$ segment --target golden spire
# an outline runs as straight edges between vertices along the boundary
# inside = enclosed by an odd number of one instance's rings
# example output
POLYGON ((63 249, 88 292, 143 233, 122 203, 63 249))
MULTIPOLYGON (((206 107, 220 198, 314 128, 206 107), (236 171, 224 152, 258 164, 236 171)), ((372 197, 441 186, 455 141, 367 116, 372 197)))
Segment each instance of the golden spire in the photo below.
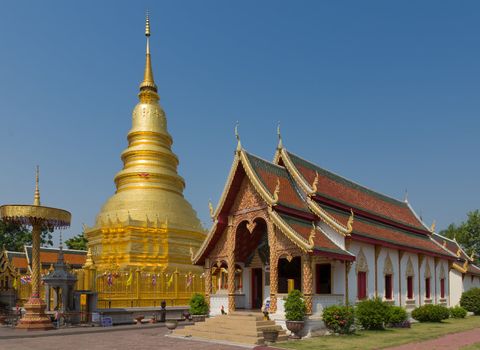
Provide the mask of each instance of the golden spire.
POLYGON ((150 24, 149 15, 147 11, 146 18, 145 32, 146 40, 146 61, 144 74, 144 78, 140 86, 141 94, 140 92, 140 97, 142 97, 142 90, 149 90, 153 91, 156 96, 157 87, 154 81, 153 73, 151 64, 150 47, 149 43, 150 31, 150 24))
POLYGON ((34 200, 33 204, 39 206, 41 205, 40 199, 39 182, 39 167, 37 164, 36 171, 36 175, 35 180, 36 186, 35 184, 34 200))

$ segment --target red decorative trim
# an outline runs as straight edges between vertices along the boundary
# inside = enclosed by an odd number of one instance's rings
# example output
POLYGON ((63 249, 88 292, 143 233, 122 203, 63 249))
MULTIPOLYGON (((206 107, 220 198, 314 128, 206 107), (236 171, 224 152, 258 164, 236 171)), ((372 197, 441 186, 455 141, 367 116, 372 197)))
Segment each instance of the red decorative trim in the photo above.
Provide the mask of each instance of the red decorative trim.
POLYGON ((355 256, 351 255, 334 253, 332 252, 327 252, 318 250, 314 250, 312 254, 313 255, 329 257, 335 259, 346 261, 354 261, 356 260, 355 256))

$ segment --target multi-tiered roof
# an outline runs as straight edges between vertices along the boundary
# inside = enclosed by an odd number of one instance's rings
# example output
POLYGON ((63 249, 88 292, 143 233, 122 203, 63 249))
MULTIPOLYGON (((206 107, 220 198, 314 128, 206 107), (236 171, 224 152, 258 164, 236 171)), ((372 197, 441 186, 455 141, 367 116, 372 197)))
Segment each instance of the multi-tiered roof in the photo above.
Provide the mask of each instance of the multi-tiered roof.
POLYGON ((226 227, 227 217, 243 180, 246 176, 267 205, 270 218, 276 227, 301 249, 311 254, 328 256, 343 260, 354 260, 353 256, 342 243, 319 225, 324 223, 339 234, 349 239, 422 254, 455 260, 454 254, 432 238, 433 230, 427 227, 415 213, 407 201, 401 201, 376 192, 322 168, 287 151, 280 140, 273 162, 262 159, 247 152, 241 145, 239 141, 234 160, 228 179, 216 210, 212 214, 214 224, 206 240, 194 257, 194 263, 202 264, 208 253, 212 249, 226 227))

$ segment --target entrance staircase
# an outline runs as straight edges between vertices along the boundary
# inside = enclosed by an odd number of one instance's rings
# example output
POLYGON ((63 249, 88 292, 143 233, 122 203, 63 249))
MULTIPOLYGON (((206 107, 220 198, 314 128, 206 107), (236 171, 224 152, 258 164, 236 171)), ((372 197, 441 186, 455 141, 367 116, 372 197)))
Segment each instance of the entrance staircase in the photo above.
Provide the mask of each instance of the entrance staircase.
POLYGON ((263 314, 258 312, 246 312, 239 311, 226 315, 221 315, 209 318, 204 322, 199 322, 181 329, 176 329, 172 334, 178 336, 198 338, 207 340, 252 345, 261 345, 265 343, 263 336, 263 330, 275 328, 279 331, 279 335, 277 341, 286 341, 288 338, 284 329, 271 320, 264 320, 263 314))

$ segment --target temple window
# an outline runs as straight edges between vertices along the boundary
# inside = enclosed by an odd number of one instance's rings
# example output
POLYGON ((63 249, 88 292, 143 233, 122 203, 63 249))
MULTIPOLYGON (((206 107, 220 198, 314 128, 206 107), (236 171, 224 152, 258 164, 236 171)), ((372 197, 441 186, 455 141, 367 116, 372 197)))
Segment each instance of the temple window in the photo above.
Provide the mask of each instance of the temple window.
POLYGON ((411 300, 412 299, 414 298, 413 289, 413 276, 408 276, 407 279, 407 299, 411 300))
POLYGON ((316 267, 316 293, 319 294, 331 294, 332 292, 332 283, 331 279, 332 275, 331 270, 331 264, 317 264, 316 267))
POLYGON ((425 280, 425 297, 426 299, 430 299, 431 297, 431 276, 430 265, 428 259, 428 257, 425 262, 425 276, 424 274, 425 280))
POLYGON ((445 298, 445 278, 441 278, 440 281, 440 298, 445 298))
POLYGON ((368 266, 366 258, 362 248, 361 247, 356 257, 357 287, 357 299, 360 300, 367 298, 367 278, 368 266))
POLYGON ((431 297, 430 279, 430 278, 429 277, 425 279, 425 295, 426 299, 430 299, 431 297))
POLYGON ((413 300, 414 298, 414 271, 412 262, 410 257, 409 256, 407 263, 406 269, 407 283, 407 300, 413 300))
POLYGON ((367 296, 367 281, 366 276, 367 276, 366 272, 360 271, 357 274, 357 298, 358 300, 362 300, 366 298, 367 296))
POLYGON ((283 258, 279 259, 278 264, 278 293, 288 293, 290 288, 301 290, 301 257, 296 257, 294 258, 283 258))
POLYGON ((385 299, 390 300, 394 299, 393 298, 392 278, 392 276, 391 274, 387 274, 386 276, 385 274, 385 299))
POLYGON ((390 300, 394 299, 393 298, 393 266, 389 255, 387 252, 387 255, 385 259, 384 270, 384 287, 385 299, 390 300))

